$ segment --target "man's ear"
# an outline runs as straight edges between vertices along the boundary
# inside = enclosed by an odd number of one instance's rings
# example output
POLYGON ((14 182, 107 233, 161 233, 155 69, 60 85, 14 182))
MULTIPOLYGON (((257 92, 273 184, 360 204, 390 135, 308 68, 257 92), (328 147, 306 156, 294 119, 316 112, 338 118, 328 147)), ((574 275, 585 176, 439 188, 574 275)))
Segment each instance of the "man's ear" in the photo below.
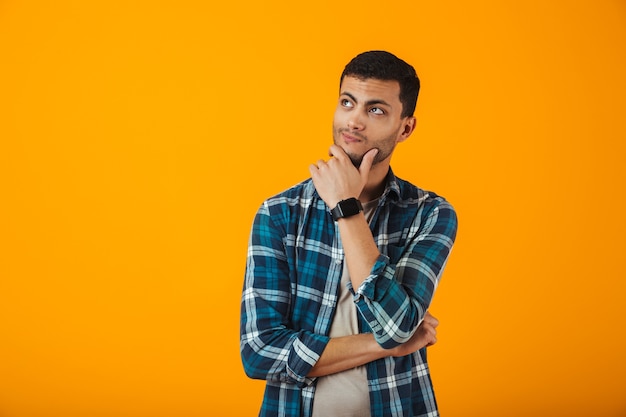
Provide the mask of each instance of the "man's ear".
POLYGON ((414 116, 411 116, 406 118, 406 119, 403 123, 402 130, 398 139, 398 142, 401 142, 407 139, 413 132, 416 126, 417 120, 414 116))

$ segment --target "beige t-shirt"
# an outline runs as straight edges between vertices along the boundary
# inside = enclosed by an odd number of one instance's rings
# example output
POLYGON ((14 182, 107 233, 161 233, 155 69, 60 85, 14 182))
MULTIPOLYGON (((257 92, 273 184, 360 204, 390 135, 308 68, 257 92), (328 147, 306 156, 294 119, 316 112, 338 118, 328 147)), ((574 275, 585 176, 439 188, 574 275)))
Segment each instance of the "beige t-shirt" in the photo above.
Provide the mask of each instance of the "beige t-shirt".
MULTIPOLYGON (((360 366, 352 369, 318 378, 313 405, 312 417, 370 417, 370 405, 367 375, 365 366, 360 366)), ((359 333, 357 310, 352 295, 346 286, 350 279, 346 263, 344 262, 342 277, 339 292, 338 305, 332 322, 329 337, 336 337, 345 336, 359 333)), ((377 206, 378 200, 363 204, 365 218, 369 222, 377 206)))

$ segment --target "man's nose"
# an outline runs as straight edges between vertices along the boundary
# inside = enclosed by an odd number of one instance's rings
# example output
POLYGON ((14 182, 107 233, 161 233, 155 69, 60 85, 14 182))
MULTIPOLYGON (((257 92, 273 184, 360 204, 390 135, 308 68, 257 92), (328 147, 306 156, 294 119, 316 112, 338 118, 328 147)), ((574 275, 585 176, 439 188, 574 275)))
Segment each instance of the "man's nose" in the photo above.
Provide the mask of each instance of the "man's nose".
POLYGON ((362 116, 359 112, 353 112, 350 116, 347 122, 348 128, 351 130, 361 130, 365 127, 364 122, 362 116))

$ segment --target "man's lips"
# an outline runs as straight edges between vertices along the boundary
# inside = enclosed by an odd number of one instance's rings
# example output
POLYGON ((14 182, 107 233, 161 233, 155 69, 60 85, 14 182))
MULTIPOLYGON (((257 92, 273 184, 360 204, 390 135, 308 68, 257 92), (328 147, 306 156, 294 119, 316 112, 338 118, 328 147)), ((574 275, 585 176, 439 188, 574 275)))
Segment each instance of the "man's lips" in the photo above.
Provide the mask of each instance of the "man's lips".
POLYGON ((348 134, 345 132, 343 132, 341 133, 343 138, 346 143, 355 143, 363 141, 363 139, 359 137, 348 134))

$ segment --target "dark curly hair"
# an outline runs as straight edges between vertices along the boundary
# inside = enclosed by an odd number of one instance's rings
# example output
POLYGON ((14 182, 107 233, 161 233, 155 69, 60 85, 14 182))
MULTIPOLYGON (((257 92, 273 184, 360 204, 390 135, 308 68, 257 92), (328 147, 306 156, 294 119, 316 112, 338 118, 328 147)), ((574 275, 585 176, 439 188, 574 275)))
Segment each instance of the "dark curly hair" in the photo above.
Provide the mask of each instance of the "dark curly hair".
POLYGON ((389 52, 383 51, 368 51, 360 54, 353 58, 345 67, 341 75, 340 86, 345 76, 350 76, 360 79, 366 79, 370 78, 388 81, 398 81, 400 88, 400 98, 403 108, 401 117, 413 116, 415 109, 420 87, 420 81, 414 68, 404 61, 389 52))

